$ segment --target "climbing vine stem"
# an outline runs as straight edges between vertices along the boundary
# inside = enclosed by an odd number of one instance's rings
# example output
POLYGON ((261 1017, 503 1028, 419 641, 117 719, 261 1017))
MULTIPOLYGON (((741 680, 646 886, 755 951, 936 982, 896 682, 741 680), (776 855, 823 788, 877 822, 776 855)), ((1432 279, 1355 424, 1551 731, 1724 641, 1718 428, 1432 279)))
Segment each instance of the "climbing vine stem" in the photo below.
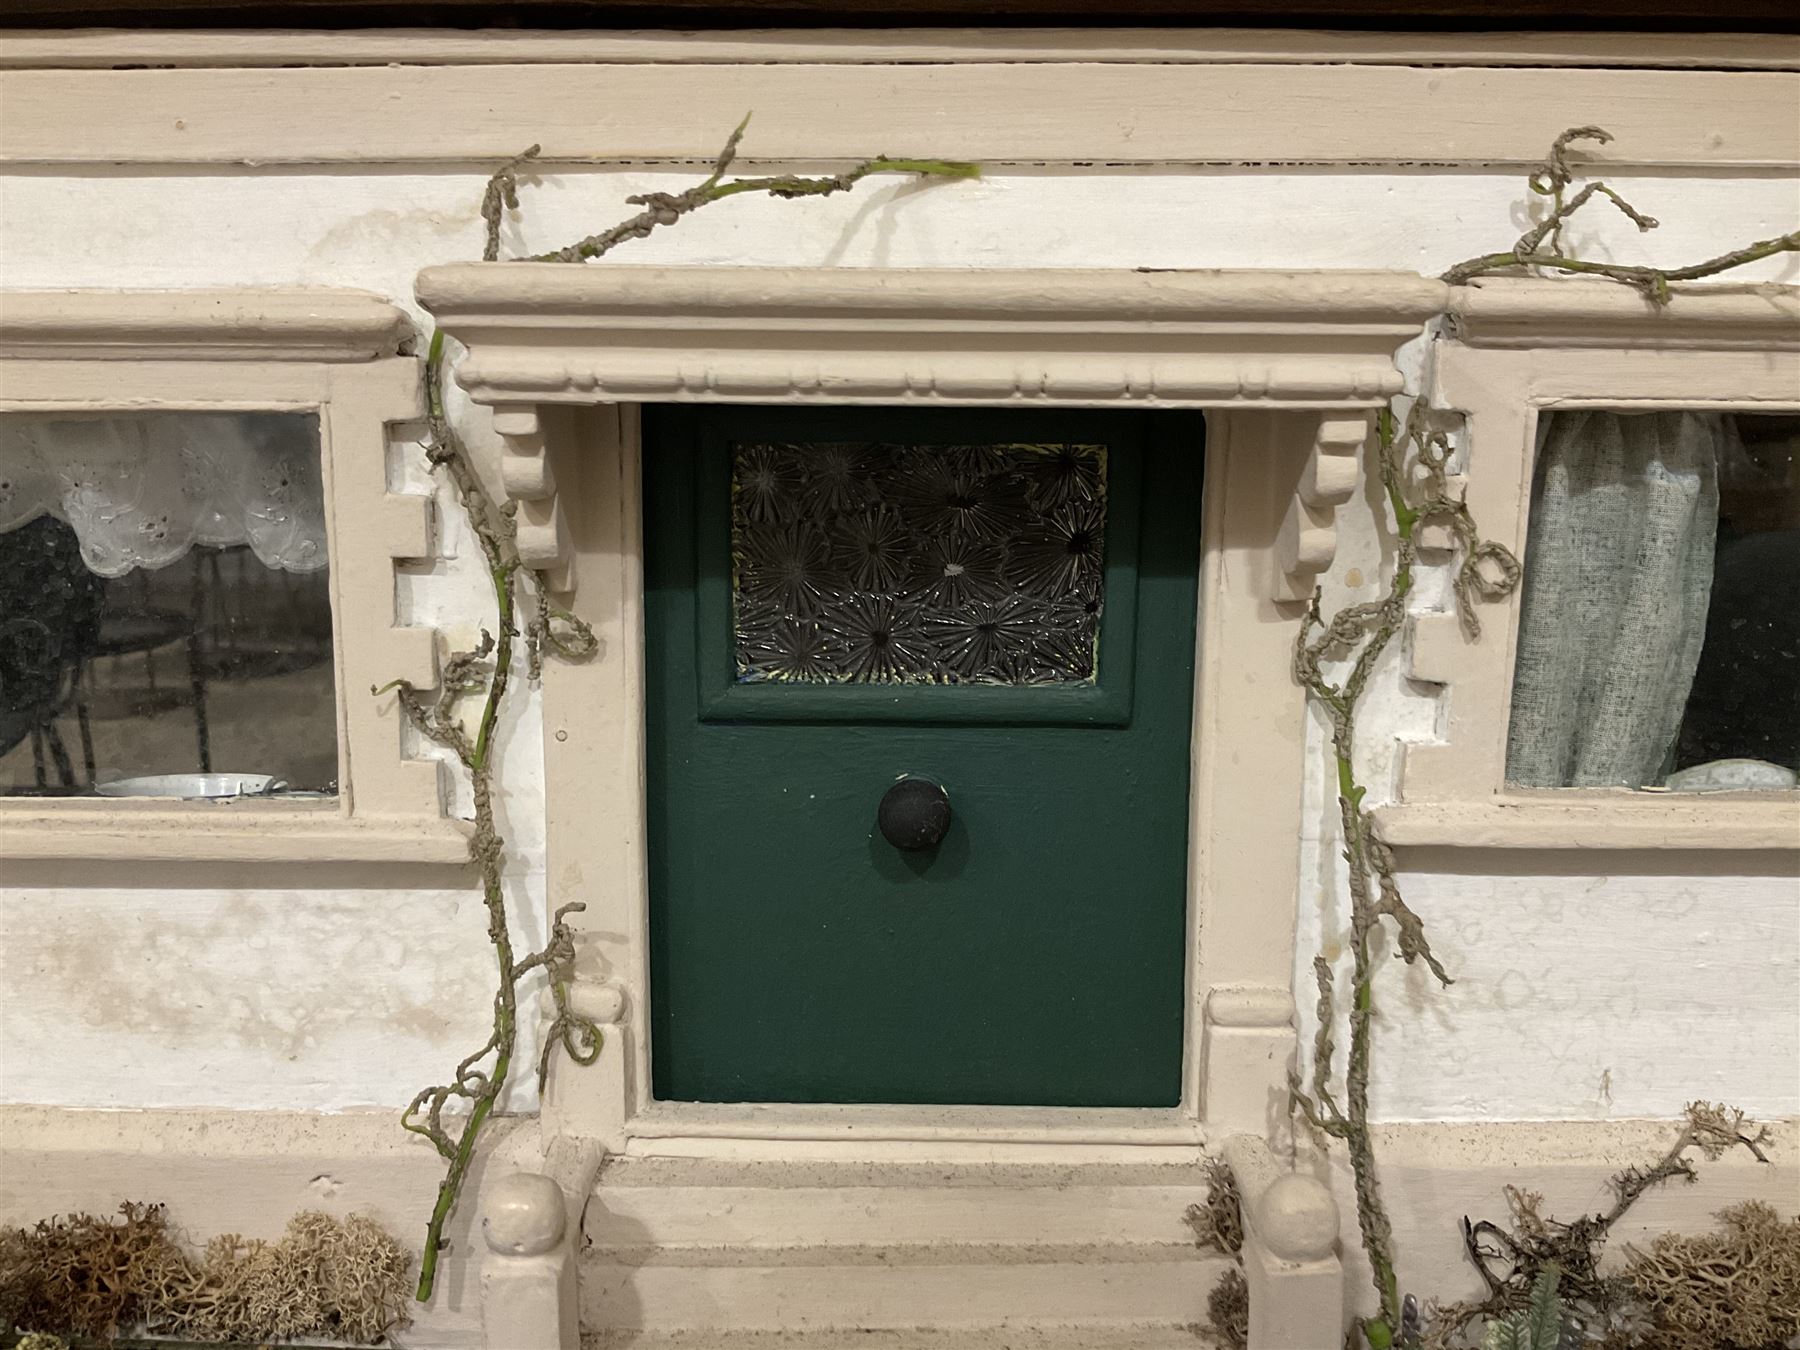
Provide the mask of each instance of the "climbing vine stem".
POLYGON ((1396 561, 1385 595, 1323 617, 1320 592, 1313 594, 1294 645, 1293 673, 1328 719, 1348 880, 1352 990, 1348 1015, 1350 1041, 1341 1106, 1333 1090, 1336 1012, 1333 969, 1324 955, 1314 957, 1318 1023, 1309 1088, 1293 1073, 1289 1085, 1294 1103, 1313 1128, 1344 1143, 1352 1169, 1362 1245, 1370 1261, 1381 1312, 1363 1327, 1372 1347, 1387 1350, 1400 1323, 1401 1297, 1392 1251, 1391 1224, 1378 1186, 1369 1116, 1377 936, 1385 920, 1392 924, 1400 957, 1409 964, 1421 961, 1442 984, 1452 982, 1426 940, 1422 921, 1403 901, 1393 856, 1363 805, 1366 789, 1355 776, 1356 709, 1383 653, 1402 630, 1418 564, 1420 528, 1445 523, 1463 547, 1454 585, 1465 628, 1472 639, 1480 634, 1473 600, 1502 596, 1518 584, 1520 568, 1507 549, 1479 538, 1466 505, 1449 484, 1450 445, 1443 433, 1429 428, 1424 404, 1415 402, 1401 423, 1391 409, 1377 417, 1376 467, 1394 518, 1396 561))
POLYGON ((1701 279, 1785 252, 1800 251, 1800 230, 1755 242, 1696 263, 1669 269, 1580 258, 1566 251, 1563 234, 1567 222, 1596 197, 1609 202, 1644 233, 1659 227, 1659 221, 1636 208, 1614 188, 1599 179, 1586 183, 1569 196, 1576 172, 1571 155, 1577 142, 1610 143, 1613 135, 1598 126, 1581 126, 1564 131, 1553 144, 1547 157, 1527 179, 1530 191, 1549 200, 1549 209, 1543 219, 1519 237, 1510 250, 1475 256, 1448 269, 1440 279, 1455 285, 1486 275, 1523 270, 1599 277, 1635 287, 1659 305, 1669 303, 1672 284, 1701 279))
MULTIPOLYGON (((1380 1191, 1369 1114, 1378 945, 1383 931, 1391 931, 1397 956, 1408 965, 1421 962, 1445 986, 1452 980, 1431 950, 1421 919, 1406 905, 1396 874, 1395 858, 1363 804, 1367 791, 1356 772, 1356 717, 1361 700, 1383 655, 1402 631, 1417 578, 1422 531, 1444 529, 1453 548, 1452 592, 1464 632, 1472 642, 1481 636, 1477 604, 1512 593, 1521 580, 1521 564, 1504 546, 1484 539, 1451 475, 1452 445, 1420 399, 1400 412, 1392 406, 1378 415, 1372 467, 1383 489, 1395 545, 1392 572, 1378 599, 1347 604, 1327 618, 1317 589, 1308 604, 1293 650, 1293 674, 1328 723, 1347 878, 1351 991, 1346 1016, 1349 1040, 1340 1101, 1333 1087, 1338 1003, 1333 967, 1322 953, 1313 960, 1318 1022, 1308 1080, 1290 1071, 1290 1100, 1312 1129, 1344 1144, 1352 1174, 1361 1242, 1370 1264, 1379 1310, 1360 1324, 1364 1339, 1375 1350, 1417 1345, 1421 1329, 1413 1301, 1403 1298, 1388 1213, 1380 1191)), ((1659 224, 1601 180, 1574 189, 1573 145, 1612 140, 1601 127, 1583 126, 1565 131, 1527 181, 1532 192, 1549 200, 1546 215, 1507 250, 1473 257, 1447 270, 1441 279, 1456 284, 1499 273, 1591 275, 1634 287, 1656 306, 1670 303, 1673 284, 1711 276, 1778 253, 1800 251, 1799 230, 1690 265, 1665 269, 1579 258, 1563 240, 1570 218, 1596 198, 1607 201, 1645 232, 1659 224)))
MULTIPOLYGON (((537 679, 545 654, 575 662, 592 658, 599 645, 588 624, 554 601, 544 572, 527 567, 518 553, 512 505, 498 503, 488 491, 445 411, 445 334, 433 332, 425 360, 426 432, 422 447, 427 461, 452 487, 481 551, 493 597, 494 627, 482 629, 475 647, 449 656, 431 696, 401 679, 373 691, 393 695, 419 735, 450 752, 468 781, 474 808, 469 855, 478 872, 497 969, 491 1032, 483 1045, 458 1063, 449 1082, 420 1089, 402 1116, 404 1128, 429 1140, 447 1164, 427 1226, 416 1298, 430 1300, 445 1231, 474 1158, 481 1131, 505 1091, 518 1038, 518 989, 527 976, 543 971, 554 1010, 537 1067, 540 1093, 558 1046, 580 1065, 593 1064, 602 1050, 602 1030, 569 1006, 575 951, 568 915, 585 910, 579 901, 556 909, 544 947, 521 958, 513 949, 505 902, 505 843, 497 828, 494 809, 495 733, 516 666, 516 646, 522 637, 528 678, 537 679)), ((532 260, 582 263, 722 199, 752 192, 789 199, 847 192, 868 175, 892 173, 951 179, 979 177, 979 166, 956 161, 873 158, 841 174, 815 178, 786 175, 725 180, 750 119, 747 115, 729 137, 705 180, 680 194, 650 193, 626 199, 645 209, 608 229, 532 260)), ((485 227, 484 261, 498 261, 504 212, 519 208, 519 175, 541 152, 535 144, 497 169, 486 184, 479 211, 485 227)))
POLYGON ((431 1297, 444 1232, 474 1156, 480 1132, 504 1091, 517 1041, 519 984, 533 970, 544 969, 555 1008, 538 1071, 541 1090, 551 1048, 561 1044, 578 1063, 591 1064, 602 1049, 600 1028, 570 1009, 568 995, 575 945, 566 916, 586 908, 578 901, 555 910, 545 947, 520 959, 514 952, 505 905, 505 846, 496 824, 494 806, 495 729, 514 671, 517 639, 524 638, 530 675, 536 676, 545 650, 565 659, 586 660, 597 650, 597 639, 587 624, 553 601, 544 575, 526 567, 517 553, 513 515, 489 495, 444 412, 444 336, 438 331, 431 339, 425 365, 427 417, 424 451, 429 464, 449 478, 482 553, 495 603, 495 630, 483 629, 474 649, 453 654, 445 663, 434 698, 429 699, 404 680, 378 691, 394 691, 408 720, 423 737, 451 751, 469 781, 474 815, 469 854, 478 871, 497 968, 492 1029, 485 1044, 458 1064, 450 1082, 421 1089, 403 1115, 403 1127, 430 1140, 448 1164, 429 1219, 416 1297, 423 1303, 431 1297), (518 620, 521 575, 530 572, 536 600, 533 616, 521 626, 518 620), (480 699, 472 733, 462 711, 469 699, 480 699))
MULTIPOLYGON (((748 113, 732 131, 714 163, 712 171, 703 181, 680 193, 653 192, 627 197, 627 203, 645 208, 614 225, 564 247, 527 257, 526 261, 579 263, 600 257, 626 241, 647 236, 658 228, 672 225, 701 207, 745 193, 759 193, 783 199, 826 196, 850 190, 869 175, 898 174, 934 179, 968 179, 980 177, 980 166, 971 162, 879 156, 862 161, 843 173, 816 177, 782 175, 726 179, 751 119, 748 113)), ((517 208, 517 171, 538 156, 541 148, 535 144, 497 171, 484 197, 482 213, 488 229, 484 259, 497 261, 502 206, 517 208)))

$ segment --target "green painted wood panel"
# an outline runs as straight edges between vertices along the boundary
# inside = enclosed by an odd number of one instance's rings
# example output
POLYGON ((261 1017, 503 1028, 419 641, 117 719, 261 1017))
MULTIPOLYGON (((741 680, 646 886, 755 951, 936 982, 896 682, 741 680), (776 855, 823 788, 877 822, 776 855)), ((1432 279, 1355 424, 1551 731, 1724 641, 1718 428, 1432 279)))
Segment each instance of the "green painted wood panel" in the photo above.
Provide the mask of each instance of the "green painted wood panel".
POLYGON ((1190 413, 764 408, 647 409, 645 428, 647 759, 653 1088, 663 1100, 1163 1106, 1179 1101, 1183 1036, 1190 741, 1203 423, 1190 413), (1107 592, 1094 685, 1008 687, 739 685, 760 697, 752 706, 731 704, 729 443, 840 439, 931 443, 1080 441, 1108 446, 1107 592), (901 775, 927 776, 947 788, 955 818, 934 854, 898 852, 874 828, 880 796, 901 775))

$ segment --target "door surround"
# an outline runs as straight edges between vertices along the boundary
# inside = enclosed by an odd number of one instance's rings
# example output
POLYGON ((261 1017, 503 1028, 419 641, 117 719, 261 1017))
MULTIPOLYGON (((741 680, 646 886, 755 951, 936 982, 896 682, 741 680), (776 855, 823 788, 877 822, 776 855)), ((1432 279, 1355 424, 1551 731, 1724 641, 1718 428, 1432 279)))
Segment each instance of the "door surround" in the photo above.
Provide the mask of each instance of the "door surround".
POLYGON ((1286 1071, 1296 1045, 1292 979, 1308 711, 1289 669, 1301 603, 1336 554, 1335 511, 1352 495, 1375 411, 1403 386, 1393 353, 1448 303, 1448 287, 1411 273, 784 269, 502 263, 428 268, 418 279, 419 300, 467 350, 456 379, 474 401, 492 407, 501 482, 516 506, 521 556, 547 572, 602 640, 599 658, 583 665, 546 663, 543 687, 549 906, 581 899, 579 1007, 608 1028, 607 1048, 594 1068, 554 1067, 544 1108, 545 1136, 592 1140, 609 1152, 747 1158, 802 1154, 1009 1161, 1073 1157, 1192 1158, 1207 1138, 1268 1133, 1285 1119, 1286 1071), (1194 408, 1208 409, 1189 839, 1187 1006, 1182 1099, 1174 1109, 659 1104, 649 1093, 644 775, 639 403, 663 401, 1194 408))

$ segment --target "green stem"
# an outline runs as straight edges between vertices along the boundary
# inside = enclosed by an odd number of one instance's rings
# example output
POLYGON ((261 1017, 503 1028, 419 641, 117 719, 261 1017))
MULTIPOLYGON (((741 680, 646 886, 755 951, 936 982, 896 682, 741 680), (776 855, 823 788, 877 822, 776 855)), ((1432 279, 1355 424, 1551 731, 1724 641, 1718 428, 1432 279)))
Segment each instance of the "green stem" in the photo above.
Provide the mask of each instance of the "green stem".
POLYGON ((1381 1329, 1368 1336, 1372 1344, 1381 1344, 1381 1333, 1399 1325, 1400 1309, 1397 1279, 1390 1252, 1391 1224, 1379 1191, 1368 1112, 1369 1081, 1372 1067, 1373 991, 1374 964, 1371 938, 1379 922, 1366 888, 1369 868, 1366 826, 1360 804, 1367 790, 1356 781, 1351 764, 1351 736, 1346 728, 1337 751, 1340 785, 1340 804, 1346 835, 1346 859, 1354 873, 1351 923, 1353 974, 1349 1056, 1345 1084, 1345 1115, 1351 1129, 1347 1148, 1355 1181, 1359 1226, 1381 1305, 1381 1329))
POLYGON ((1466 260, 1442 274, 1442 279, 1455 285, 1486 273, 1522 267, 1541 267, 1568 273, 1597 275, 1638 285, 1661 285, 1700 279, 1784 252, 1800 251, 1800 232, 1793 232, 1757 242, 1700 263, 1670 269, 1592 261, 1550 253, 1530 253, 1522 255, 1514 251, 1493 253, 1466 260))
POLYGON ((487 769, 492 737, 500 708, 500 694, 504 693, 509 677, 513 654, 515 601, 513 584, 514 564, 506 563, 491 569, 490 578, 495 592, 499 630, 494 673, 479 725, 471 767, 472 771, 482 774, 487 769))
MULTIPOLYGON (((430 1300, 445 1227, 454 1210, 483 1127, 506 1084, 516 1043, 516 983, 518 974, 507 921, 501 864, 488 779, 494 729, 508 688, 514 658, 517 557, 486 542, 491 563, 489 574, 496 604, 497 628, 494 669, 487 686, 478 732, 464 762, 474 788, 475 838, 496 843, 478 852, 490 940, 498 965, 493 1048, 496 1058, 461 1130, 428 1223, 416 1297, 421 1304, 430 1300)), ((435 330, 427 354, 428 409, 433 420, 443 422, 442 378, 443 330, 435 330)), ((459 461, 451 473, 473 475, 473 469, 459 461)), ((485 526, 476 516, 479 508, 471 504, 471 517, 479 530, 485 526)))
POLYGON ((891 158, 883 156, 859 165, 841 176, 811 179, 786 177, 756 177, 740 179, 706 188, 702 195, 706 201, 715 201, 746 192, 772 192, 785 197, 827 195, 844 190, 872 174, 884 173, 920 175, 957 179, 980 177, 980 165, 966 162, 891 158))
MULTIPOLYGON (((483 1095, 471 1112, 459 1138, 455 1155, 440 1185, 436 1202, 427 1226, 426 1244, 421 1259, 420 1275, 415 1297, 419 1303, 428 1303, 433 1293, 438 1256, 445 1244, 443 1231, 455 1208, 466 1172, 471 1164, 480 1130, 491 1111, 494 1098, 483 1095)), ((510 1065, 512 1033, 509 1027, 506 1036, 508 1043, 494 1063, 494 1079, 503 1083, 510 1065)))
POLYGON ((441 384, 444 354, 444 330, 435 327, 429 340, 425 366, 428 415, 434 418, 443 418, 445 414, 441 384))

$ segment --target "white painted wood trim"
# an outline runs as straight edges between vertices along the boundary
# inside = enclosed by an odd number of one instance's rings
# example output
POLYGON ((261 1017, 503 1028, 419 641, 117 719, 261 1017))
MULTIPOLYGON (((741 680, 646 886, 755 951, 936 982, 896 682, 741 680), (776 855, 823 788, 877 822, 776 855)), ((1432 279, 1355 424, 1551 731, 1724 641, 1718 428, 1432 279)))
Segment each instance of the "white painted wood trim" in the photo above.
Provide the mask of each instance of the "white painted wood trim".
POLYGON ((804 30, 643 31, 421 30, 259 31, 13 30, 0 45, 0 68, 208 67, 635 63, 656 64, 1036 63, 1223 64, 1357 64, 1443 66, 1581 66, 1747 69, 1800 69, 1800 38, 1788 34, 1686 33, 1375 33, 1231 28, 819 29, 804 30))
POLYGON ((89 811, 84 800, 45 806, 42 798, 0 801, 0 860, 38 859, 68 861, 129 860, 164 862, 403 862, 460 866, 468 860, 468 830, 456 820, 362 817, 327 802, 318 810, 277 801, 158 803, 141 812, 122 800, 89 811))
POLYGON ((1306 708, 1291 675, 1291 648, 1300 608, 1283 599, 1290 579, 1278 561, 1279 530, 1315 451, 1320 414, 1224 408, 1209 413, 1197 644, 1190 833, 1188 1093, 1209 1133, 1275 1134, 1285 1128, 1286 1071, 1296 1049, 1293 991, 1294 949, 1301 890, 1297 841, 1303 832, 1306 708))
POLYGON ((1790 868, 1800 868, 1800 794, 1738 792, 1695 794, 1597 789, 1569 789, 1562 801, 1549 794, 1499 793, 1480 801, 1400 802, 1375 809, 1382 837, 1394 846, 1629 851, 1643 850, 1776 851, 1790 868))
POLYGON ((241 288, 221 290, 12 290, 0 293, 0 359, 167 360, 364 362, 395 355, 410 334, 407 316, 383 298, 368 292, 276 288, 241 288))
MULTIPOLYGON (((1630 290, 1602 282, 1491 279, 1456 289, 1449 312, 1449 338, 1435 344, 1428 394, 1434 405, 1463 414, 1467 430, 1466 496, 1483 533, 1524 558, 1538 416, 1555 408, 1608 407, 1631 411, 1692 407, 1752 411, 1800 411, 1800 287, 1715 285, 1687 288, 1661 309, 1630 290)), ((1408 621, 1408 675, 1418 683, 1443 687, 1439 741, 1403 745, 1398 801, 1375 811, 1384 835, 1394 844, 1427 847, 1800 851, 1800 794, 1692 794, 1590 790, 1534 793, 1507 789, 1505 751, 1521 597, 1516 595, 1481 607, 1482 638, 1470 644, 1452 612, 1423 612, 1408 621)))
POLYGON ((878 153, 976 160, 989 165, 1254 164, 1521 166, 1539 163, 1557 135, 1603 111, 1614 142, 1588 158, 1598 171, 1631 167, 1789 171, 1800 162, 1800 73, 1789 71, 1312 64, 920 63, 891 64, 555 64, 0 71, 0 162, 16 164, 456 164, 500 162, 536 142, 546 163, 711 162, 726 131, 751 110, 757 118, 745 153, 761 163, 854 162, 878 153), (431 116, 394 116, 401 109, 431 109, 431 116))
POLYGON ((392 579, 396 562, 429 556, 434 546, 430 497, 388 491, 387 426, 423 413, 418 360, 395 354, 408 328, 403 313, 375 297, 357 292, 246 289, 220 292, 78 291, 0 293, 0 408, 41 411, 292 410, 318 415, 327 507, 339 749, 339 795, 330 804, 165 802, 0 800, 0 858, 192 860, 465 862, 466 828, 445 814, 439 765, 404 754, 401 715, 392 698, 377 699, 369 691, 398 677, 428 689, 437 682, 437 639, 433 630, 396 624, 392 579))
MULTIPOLYGON (((1608 282, 1571 279, 1486 278, 1453 288, 1448 313, 1448 333, 1463 346, 1478 348, 1588 348, 1604 350, 1648 345, 1675 350, 1791 351, 1800 348, 1800 286, 1719 282, 1692 284, 1676 289, 1666 304, 1659 305, 1635 289, 1608 282)), ((1712 395, 1729 397, 1729 390, 1718 390, 1712 395)))
POLYGON ((927 1107, 654 1102, 635 1116, 627 1125, 630 1138, 644 1140, 752 1139, 799 1142, 1056 1144, 1075 1145, 1119 1143, 1184 1146, 1190 1155, 1203 1140, 1197 1121, 1180 1109, 980 1107, 927 1107))

